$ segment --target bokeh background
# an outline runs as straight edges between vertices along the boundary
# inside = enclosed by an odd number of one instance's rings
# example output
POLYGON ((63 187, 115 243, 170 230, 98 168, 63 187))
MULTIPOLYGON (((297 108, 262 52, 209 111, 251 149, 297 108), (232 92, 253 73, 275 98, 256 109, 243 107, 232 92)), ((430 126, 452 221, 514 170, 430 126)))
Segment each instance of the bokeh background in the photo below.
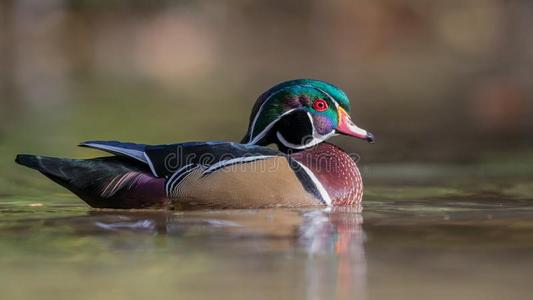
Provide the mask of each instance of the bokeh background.
POLYGON ((533 250, 533 0, 284 0, 280 1, 238 0, 0 0, 0 299, 8 299, 96 299, 336 299, 445 299, 532 299, 533 250), (376 135, 376 145, 337 136, 331 141, 361 156, 360 167, 366 184, 363 215, 338 210, 213 212, 136 212, 91 210, 75 196, 34 171, 14 164, 17 152, 69 157, 94 157, 103 153, 76 147, 80 141, 98 139, 159 143, 198 140, 240 140, 245 133, 251 108, 258 95, 276 83, 293 78, 318 78, 341 86, 351 98, 353 120, 376 135))
POLYGON ((362 163, 399 163, 474 164, 487 161, 511 159, 531 163, 533 140, 533 34, 533 2, 526 0, 461 0, 433 1, 411 0, 262 1, 240 0, 213 1, 39 0, 1 0, 0 5, 0 144, 4 167, 16 152, 36 152, 52 155, 91 156, 95 153, 75 148, 78 142, 91 139, 111 139, 152 143, 165 143, 190 140, 240 140, 246 129, 250 109, 257 96, 275 83, 293 78, 317 78, 340 85, 351 98, 354 119, 358 125, 375 133, 378 142, 372 146, 342 137, 332 140, 348 150, 362 154, 362 163))

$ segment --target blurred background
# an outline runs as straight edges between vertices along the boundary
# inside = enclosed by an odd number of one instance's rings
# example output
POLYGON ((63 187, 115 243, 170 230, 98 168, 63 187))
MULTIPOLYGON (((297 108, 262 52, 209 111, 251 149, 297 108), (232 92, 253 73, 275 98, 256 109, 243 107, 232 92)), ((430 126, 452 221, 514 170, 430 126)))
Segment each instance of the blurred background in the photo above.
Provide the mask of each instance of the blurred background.
POLYGON ((336 299, 424 299, 532 299, 533 241, 533 0, 310 0, 306 1, 200 0, 0 0, 0 254, 0 298, 5 299, 77 299, 197 299, 336 299), (153 143, 212 140, 240 141, 246 130, 250 111, 258 95, 278 82, 297 78, 315 78, 331 82, 343 88, 351 99, 353 121, 378 137, 375 145, 344 137, 335 137, 331 141, 361 156, 360 166, 365 182, 364 215, 339 210, 230 212, 136 212, 91 210, 71 193, 32 170, 14 165, 17 152, 66 157, 95 157, 104 153, 76 147, 80 141, 98 139, 153 143))
POLYGON ((257 96, 275 83, 293 78, 316 78, 331 82, 343 88, 352 100, 352 116, 358 125, 375 133, 378 142, 372 146, 342 137, 335 138, 334 142, 363 156, 362 163, 418 162, 431 163, 476 163, 498 159, 533 161, 533 89, 531 71, 533 67, 533 2, 526 0, 471 0, 437 1, 404 0, 268 1, 234 0, 230 1, 22 0, 1 0, 0 5, 0 146, 4 161, 10 162, 16 152, 36 152, 51 155, 94 156, 94 152, 74 148, 79 141, 94 139, 111 139, 152 143, 165 143, 190 140, 240 140, 246 130, 250 110, 257 96))

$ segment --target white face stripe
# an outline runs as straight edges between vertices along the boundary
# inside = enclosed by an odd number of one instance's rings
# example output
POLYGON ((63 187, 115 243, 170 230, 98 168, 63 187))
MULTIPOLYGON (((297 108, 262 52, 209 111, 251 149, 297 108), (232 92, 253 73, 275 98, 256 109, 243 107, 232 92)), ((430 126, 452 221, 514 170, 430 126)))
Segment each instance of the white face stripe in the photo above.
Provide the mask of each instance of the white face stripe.
MULTIPOLYGON (((272 94, 263 102, 258 110, 250 128, 249 134, 250 134, 249 140, 248 144, 253 144, 252 140, 253 134, 257 120, 261 113, 264 107, 269 100, 273 98, 272 97, 285 90, 291 87, 292 86, 288 86, 272 94)), ((264 130, 260 133, 260 134, 264 132, 264 130)), ((278 119, 274 120, 277 121, 277 120, 278 119)))
POLYGON ((288 148, 293 149, 297 149, 299 150, 311 147, 318 144, 322 142, 323 140, 318 139, 314 138, 308 143, 303 145, 299 145, 293 144, 287 141, 282 135, 279 131, 276 134, 276 135, 278 139, 282 144, 288 148))
POLYGON ((258 134, 252 141, 248 142, 248 144, 255 144, 263 138, 266 134, 275 124, 277 122, 283 117, 288 114, 296 110, 297 109, 292 109, 290 110, 289 110, 284 113, 277 118, 266 126, 265 129, 258 134))
MULTIPOLYGON (((279 121, 280 118, 289 112, 293 111, 294 109, 288 111, 284 113, 279 117, 270 123, 253 139, 253 133, 255 129, 256 123, 266 103, 270 101, 272 97, 283 91, 295 86, 289 86, 284 88, 283 88, 276 92, 272 94, 262 103, 255 116, 249 131, 249 137, 248 144, 254 144, 258 142, 262 138, 263 138, 267 131, 271 129, 275 122, 279 121)), ((330 94, 319 88, 311 85, 303 84, 298 85, 299 86, 315 89, 327 96, 335 105, 338 110, 339 105, 340 106, 336 100, 330 94)))
POLYGON ((276 134, 276 135, 278 139, 282 144, 288 148, 293 149, 297 149, 299 150, 311 147, 316 145, 324 141, 330 137, 336 135, 336 134, 335 130, 325 135, 321 135, 317 132, 315 127, 314 124, 312 116, 309 112, 307 112, 307 116, 309 117, 312 128, 312 133, 313 139, 306 144, 300 145, 293 144, 287 141, 279 131, 276 134))
POLYGON ((318 190, 322 198, 327 206, 332 206, 332 201, 328 193, 325 189, 324 187, 315 175, 311 170, 301 163, 295 160, 296 164, 297 162, 307 174, 313 182, 315 186, 318 190))

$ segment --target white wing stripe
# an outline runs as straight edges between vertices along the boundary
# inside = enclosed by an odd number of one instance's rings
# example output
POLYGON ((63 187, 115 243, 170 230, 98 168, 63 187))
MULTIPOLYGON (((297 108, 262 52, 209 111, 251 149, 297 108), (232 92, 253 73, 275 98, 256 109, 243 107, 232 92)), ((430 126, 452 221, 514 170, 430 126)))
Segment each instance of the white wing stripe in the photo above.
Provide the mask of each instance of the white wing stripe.
POLYGON ((173 184, 173 181, 175 181, 176 177, 180 176, 183 172, 185 170, 195 164, 189 164, 185 166, 184 166, 178 170, 174 173, 172 175, 167 181, 166 186, 166 191, 167 195, 169 195, 171 191, 171 188, 173 184))
POLYGON ((145 161, 149 166, 150 169, 154 176, 159 177, 156 171, 152 162, 146 153, 147 152, 143 152, 143 155, 145 159, 145 161))
POLYGON ((145 163, 148 163, 147 159, 145 155, 145 152, 137 150, 124 148, 114 146, 92 143, 85 143, 87 144, 82 144, 96 149, 107 151, 114 153, 122 154, 129 157, 133 158, 145 163))
POLYGON ((232 159, 220 161, 212 165, 207 169, 203 172, 203 175, 206 175, 212 172, 217 169, 223 168, 224 166, 242 163, 250 162, 258 160, 266 159, 274 157, 275 156, 269 155, 263 155, 261 156, 256 156, 240 157, 232 159))

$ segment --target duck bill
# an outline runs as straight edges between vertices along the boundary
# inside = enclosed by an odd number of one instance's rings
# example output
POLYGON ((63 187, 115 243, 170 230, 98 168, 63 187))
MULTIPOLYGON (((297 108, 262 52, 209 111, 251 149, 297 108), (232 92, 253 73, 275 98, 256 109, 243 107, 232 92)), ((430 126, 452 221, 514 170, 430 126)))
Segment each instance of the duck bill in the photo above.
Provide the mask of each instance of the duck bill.
POLYGON ((339 121, 336 131, 341 134, 354 137, 365 140, 370 143, 374 143, 374 138, 373 134, 364 129, 360 128, 354 124, 349 115, 343 108, 339 107, 338 111, 339 121))

